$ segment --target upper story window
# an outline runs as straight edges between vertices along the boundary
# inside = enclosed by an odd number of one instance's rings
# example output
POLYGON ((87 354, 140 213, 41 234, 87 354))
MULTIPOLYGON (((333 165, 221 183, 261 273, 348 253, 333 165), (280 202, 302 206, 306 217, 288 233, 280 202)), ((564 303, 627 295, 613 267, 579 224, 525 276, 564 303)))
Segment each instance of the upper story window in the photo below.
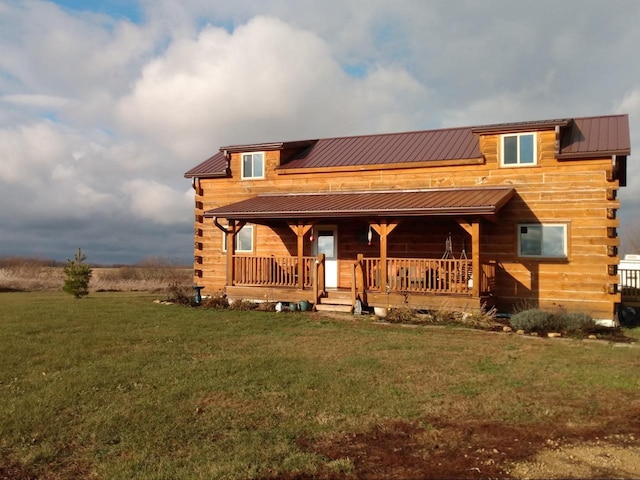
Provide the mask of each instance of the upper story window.
POLYGON ((568 243, 567 240, 567 224, 520 224, 518 227, 518 255, 522 257, 561 258, 567 258, 568 243))
POLYGON ((253 153, 246 153, 242 154, 242 172, 241 179, 260 179, 264 178, 264 152, 255 152, 253 153))
POLYGON ((502 135, 501 162, 501 166, 528 166, 537 164, 537 145, 535 133, 522 133, 520 134, 510 134, 502 135))

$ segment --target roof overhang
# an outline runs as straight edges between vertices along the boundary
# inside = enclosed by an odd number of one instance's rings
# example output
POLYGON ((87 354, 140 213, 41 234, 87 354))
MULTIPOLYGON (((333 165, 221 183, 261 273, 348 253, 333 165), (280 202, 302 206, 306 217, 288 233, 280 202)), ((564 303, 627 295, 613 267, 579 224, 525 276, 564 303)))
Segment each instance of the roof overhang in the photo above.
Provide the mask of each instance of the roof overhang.
POLYGON ((573 122, 573 119, 567 118, 563 119, 559 119, 538 121, 534 121, 511 123, 507 123, 495 124, 475 127, 471 128, 473 133, 483 134, 500 133, 506 132, 511 133, 524 132, 545 129, 553 129, 556 127, 565 127, 569 125, 573 122))
POLYGON ((367 191, 318 193, 270 194, 260 195, 235 203, 207 211, 203 216, 225 218, 231 220, 241 220, 259 222, 275 220, 380 217, 465 216, 494 216, 514 196, 514 188, 500 188, 481 187, 475 188, 413 190, 367 191))
POLYGON ((317 142, 317 138, 312 140, 291 141, 285 142, 275 142, 251 144, 239 145, 232 145, 220 147, 219 151, 222 152, 236 153, 253 152, 268 151, 281 150, 291 148, 302 148, 310 146, 317 142))

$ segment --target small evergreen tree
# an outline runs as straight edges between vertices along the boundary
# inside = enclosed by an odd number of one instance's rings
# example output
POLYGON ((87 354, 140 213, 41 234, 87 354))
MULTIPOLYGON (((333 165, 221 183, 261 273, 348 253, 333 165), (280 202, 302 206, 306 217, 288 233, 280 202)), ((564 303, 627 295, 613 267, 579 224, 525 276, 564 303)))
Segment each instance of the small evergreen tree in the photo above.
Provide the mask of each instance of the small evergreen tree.
POLYGON ((88 285, 92 275, 92 271, 88 264, 84 263, 86 259, 86 255, 82 254, 81 249, 79 248, 73 260, 69 259, 64 269, 65 278, 64 282, 63 291, 75 296, 75 298, 80 298, 89 294, 88 285))

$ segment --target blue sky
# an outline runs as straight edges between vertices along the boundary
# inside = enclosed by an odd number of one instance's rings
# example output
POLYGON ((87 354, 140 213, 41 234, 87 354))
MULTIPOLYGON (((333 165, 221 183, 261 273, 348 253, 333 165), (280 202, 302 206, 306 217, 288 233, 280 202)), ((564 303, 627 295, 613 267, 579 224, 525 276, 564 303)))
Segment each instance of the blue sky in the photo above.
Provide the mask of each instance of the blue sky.
POLYGON ((190 260, 193 246, 192 190, 183 173, 217 151, 221 145, 436 128, 504 122, 622 113, 631 115, 632 154, 629 164, 630 185, 620 192, 623 238, 626 226, 640 225, 640 170, 636 161, 640 138, 640 62, 636 61, 640 35, 640 3, 635 0, 540 0, 523 15, 523 3, 506 0, 431 0, 384 1, 202 0, 80 1, 0 0, 0 205, 0 255, 35 255, 65 260, 81 246, 91 261, 109 263, 134 262, 151 255, 190 260))
POLYGON ((142 20, 142 10, 137 1, 125 0, 57 0, 53 2, 63 8, 79 12, 93 12, 107 15, 116 19, 125 18, 135 23, 140 23, 142 20))

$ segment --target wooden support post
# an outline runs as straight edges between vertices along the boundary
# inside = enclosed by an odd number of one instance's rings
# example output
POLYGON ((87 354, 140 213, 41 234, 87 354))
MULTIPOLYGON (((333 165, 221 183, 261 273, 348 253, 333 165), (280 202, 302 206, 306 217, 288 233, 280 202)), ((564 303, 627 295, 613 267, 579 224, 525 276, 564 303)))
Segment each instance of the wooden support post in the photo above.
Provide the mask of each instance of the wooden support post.
POLYGON ((380 285, 381 291, 386 292, 388 280, 387 262, 388 248, 388 236, 399 224, 399 222, 393 222, 389 223, 385 219, 378 224, 371 224, 372 227, 380 237, 380 285))
POLYGON ((482 273, 481 269, 480 234, 480 220, 476 218, 472 222, 472 267, 473 281, 472 296, 476 298, 480 297, 480 292, 482 273))
POLYGON ((304 288, 304 262, 303 258, 304 254, 304 238, 311 228, 312 228, 313 224, 305 224, 301 222, 295 224, 290 223, 289 227, 297 236, 297 247, 298 269, 298 289, 301 290, 304 288))
POLYGON ((480 244, 480 218, 474 218, 471 223, 464 219, 456 219, 458 224, 471 236, 472 252, 472 272, 473 278, 472 297, 479 297, 480 293, 482 274, 481 267, 480 244))
POLYGON ((326 294, 325 281, 325 254, 320 253, 318 256, 316 261, 317 263, 317 280, 318 296, 326 294))
POLYGON ((227 228, 226 237, 227 243, 226 274, 227 272, 226 285, 228 286, 232 286, 234 277, 234 264, 235 246, 236 224, 234 220, 230 220, 227 228))

